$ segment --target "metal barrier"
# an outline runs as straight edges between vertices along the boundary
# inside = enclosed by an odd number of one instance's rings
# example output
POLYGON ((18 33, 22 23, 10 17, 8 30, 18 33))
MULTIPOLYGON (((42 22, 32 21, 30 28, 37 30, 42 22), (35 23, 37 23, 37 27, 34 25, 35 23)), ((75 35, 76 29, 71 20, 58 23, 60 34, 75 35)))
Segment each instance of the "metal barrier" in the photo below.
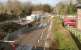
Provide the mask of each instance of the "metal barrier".
POLYGON ((81 44, 81 31, 78 30, 78 29, 70 27, 71 26, 69 26, 64 27, 71 32, 80 42, 81 44))

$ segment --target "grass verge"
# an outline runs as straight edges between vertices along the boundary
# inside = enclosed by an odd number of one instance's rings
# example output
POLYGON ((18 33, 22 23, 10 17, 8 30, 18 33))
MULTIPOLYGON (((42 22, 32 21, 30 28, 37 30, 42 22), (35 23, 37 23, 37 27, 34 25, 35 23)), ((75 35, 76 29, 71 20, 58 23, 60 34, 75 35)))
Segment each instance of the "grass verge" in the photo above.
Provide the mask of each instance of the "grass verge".
POLYGON ((54 36, 55 39, 56 37, 56 41, 58 45, 58 49, 61 50, 79 50, 77 46, 71 36, 69 32, 62 26, 62 22, 59 17, 55 17, 51 20, 53 20, 52 32, 54 36))

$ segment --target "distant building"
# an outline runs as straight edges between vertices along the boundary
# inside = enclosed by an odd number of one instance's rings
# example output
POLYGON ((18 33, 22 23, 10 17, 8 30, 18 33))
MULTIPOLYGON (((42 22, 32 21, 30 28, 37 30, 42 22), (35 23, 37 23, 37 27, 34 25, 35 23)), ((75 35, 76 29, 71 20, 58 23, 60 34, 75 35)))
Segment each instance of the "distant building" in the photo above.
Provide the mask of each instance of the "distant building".
POLYGON ((50 14, 50 13, 42 11, 32 11, 32 14, 30 15, 34 15, 33 14, 37 16, 43 17, 47 17, 52 14, 50 14))
POLYGON ((37 15, 42 15, 43 13, 43 11, 32 11, 32 14, 37 15))

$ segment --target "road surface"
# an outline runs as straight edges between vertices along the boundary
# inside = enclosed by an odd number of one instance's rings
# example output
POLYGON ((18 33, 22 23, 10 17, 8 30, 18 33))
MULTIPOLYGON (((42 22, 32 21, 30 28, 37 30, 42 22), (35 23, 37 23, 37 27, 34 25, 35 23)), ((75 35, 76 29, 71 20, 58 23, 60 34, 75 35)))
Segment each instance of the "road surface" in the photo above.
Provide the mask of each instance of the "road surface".
MULTIPOLYGON (((46 26, 43 27, 45 28, 39 28, 39 26, 36 27, 40 29, 34 29, 33 31, 25 33, 25 34, 21 36, 16 40, 19 40, 19 43, 22 45, 29 45, 35 48, 36 49, 41 48, 39 49, 45 50, 45 46, 47 38, 48 32, 47 33, 48 29, 48 25, 46 26)), ((48 19, 44 20, 41 20, 40 24, 41 23, 44 25, 48 23, 47 20, 48 19)), ((41 27, 42 27, 42 26, 41 25, 41 27)))

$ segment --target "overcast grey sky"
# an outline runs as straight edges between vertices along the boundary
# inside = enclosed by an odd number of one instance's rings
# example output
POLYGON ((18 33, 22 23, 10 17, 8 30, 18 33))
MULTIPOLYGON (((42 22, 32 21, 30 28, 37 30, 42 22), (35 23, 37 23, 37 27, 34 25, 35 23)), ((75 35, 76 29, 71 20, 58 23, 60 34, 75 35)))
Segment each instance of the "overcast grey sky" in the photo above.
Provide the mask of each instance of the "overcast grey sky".
MULTIPOLYGON (((31 2, 35 4, 40 4, 40 3, 44 4, 48 3, 47 4, 53 5, 59 2, 61 0, 19 0, 17 1, 23 2, 27 2, 27 1, 31 2)), ((0 0, 0 2, 4 3, 5 2, 8 0, 0 0)))

